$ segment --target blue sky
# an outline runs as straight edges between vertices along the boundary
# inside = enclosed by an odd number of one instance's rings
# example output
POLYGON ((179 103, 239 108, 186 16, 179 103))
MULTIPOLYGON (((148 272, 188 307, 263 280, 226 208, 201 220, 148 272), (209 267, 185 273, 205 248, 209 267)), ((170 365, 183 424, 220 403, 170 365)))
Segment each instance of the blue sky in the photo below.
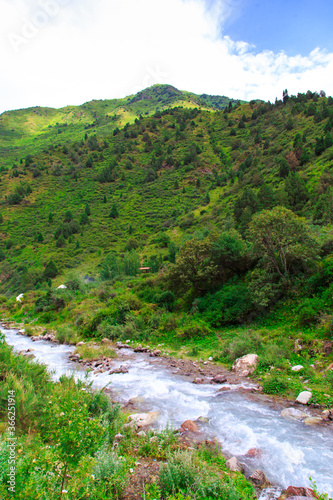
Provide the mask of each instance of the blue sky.
POLYGON ((306 55, 318 46, 333 51, 332 25, 333 19, 333 2, 329 0, 319 0, 315 2, 308 0, 251 0, 237 1, 230 0, 229 4, 234 6, 233 14, 225 23, 222 28, 222 33, 229 36, 234 40, 241 40, 255 45, 257 51, 268 50, 276 51, 283 50, 290 55, 306 55))
POLYGON ((0 0, 0 111, 38 105, 56 107, 83 103, 92 99, 106 99, 128 96, 156 83, 166 83, 197 93, 217 94, 247 100, 259 98, 274 101, 286 87, 290 93, 325 90, 329 95, 333 95, 333 39, 330 25, 333 18, 333 0, 319 0, 312 2, 305 0, 167 0, 0 0))

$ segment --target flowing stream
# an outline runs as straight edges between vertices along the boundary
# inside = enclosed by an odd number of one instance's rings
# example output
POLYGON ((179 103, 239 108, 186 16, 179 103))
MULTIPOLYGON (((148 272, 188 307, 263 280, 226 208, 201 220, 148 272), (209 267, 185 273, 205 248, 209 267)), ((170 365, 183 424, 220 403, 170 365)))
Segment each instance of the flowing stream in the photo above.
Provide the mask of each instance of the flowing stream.
MULTIPOLYGON (((5 335, 8 344, 14 346, 15 351, 31 349, 37 361, 42 362, 52 371, 54 380, 58 379, 61 375, 74 373, 77 378, 87 378, 97 389, 110 385, 114 398, 123 403, 133 398, 138 398, 142 405, 142 411, 159 411, 157 426, 161 429, 167 425, 178 427, 186 420, 195 420, 200 417, 205 417, 209 420, 201 427, 207 436, 216 438, 222 445, 222 450, 237 458, 252 470, 262 469, 271 483, 277 487, 267 491, 262 498, 277 497, 281 489, 290 486, 311 486, 309 477, 316 481, 319 492, 327 492, 333 498, 333 427, 318 427, 306 426, 303 422, 286 420, 280 416, 281 409, 267 398, 259 398, 249 393, 242 393, 239 386, 231 385, 228 392, 218 392, 219 386, 213 385, 194 385, 181 376, 173 374, 168 369, 162 368, 156 363, 150 365, 148 355, 139 354, 132 358, 132 351, 127 351, 130 360, 120 363, 128 368, 128 373, 109 375, 105 373, 96 375, 87 374, 67 357, 74 351, 74 347, 42 341, 33 342, 27 337, 17 334, 16 330, 0 329, 5 335), (245 456, 249 450, 254 448, 261 450, 261 455, 253 458, 245 456)), ((251 382, 245 382, 243 386, 251 386, 251 382)), ((113 367, 117 367, 116 360, 113 367)))

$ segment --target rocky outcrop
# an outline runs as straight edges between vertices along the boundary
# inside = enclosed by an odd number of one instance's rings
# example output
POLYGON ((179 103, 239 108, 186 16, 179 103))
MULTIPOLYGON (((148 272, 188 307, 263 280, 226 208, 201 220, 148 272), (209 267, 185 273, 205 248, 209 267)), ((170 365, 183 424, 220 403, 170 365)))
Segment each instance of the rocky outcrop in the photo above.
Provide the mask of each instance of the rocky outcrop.
POLYGON ((232 367, 232 370, 241 376, 245 377, 253 373, 257 367, 259 363, 259 359, 258 355, 254 354, 249 354, 237 359, 234 363, 232 367))

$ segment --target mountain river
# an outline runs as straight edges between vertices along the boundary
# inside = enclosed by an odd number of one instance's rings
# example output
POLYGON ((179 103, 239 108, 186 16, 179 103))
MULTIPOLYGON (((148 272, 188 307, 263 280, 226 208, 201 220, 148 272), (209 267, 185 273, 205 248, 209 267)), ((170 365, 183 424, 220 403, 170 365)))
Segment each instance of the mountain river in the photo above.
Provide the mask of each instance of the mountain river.
MULTIPOLYGON (((13 346, 15 351, 31 349, 37 361, 46 364, 54 380, 65 374, 92 381, 95 388, 102 388, 110 385, 113 398, 122 403, 137 397, 144 405, 143 411, 159 411, 158 429, 169 425, 177 428, 186 420, 195 420, 203 416, 209 420, 201 427, 208 438, 215 438, 221 443, 223 452, 236 457, 252 470, 259 469, 264 471, 269 481, 276 486, 265 491, 261 498, 276 498, 283 488, 290 486, 312 486, 309 477, 316 481, 319 492, 326 492, 333 498, 333 428, 324 426, 306 426, 302 421, 289 421, 280 416, 281 408, 268 398, 259 398, 252 394, 240 391, 240 385, 230 385, 230 391, 218 393, 219 385, 196 385, 156 363, 150 364, 148 354, 138 354, 133 358, 133 350, 126 350, 130 359, 118 363, 127 366, 128 373, 110 375, 105 373, 96 375, 91 373, 86 374, 82 367, 70 361, 68 356, 74 351, 75 347, 44 341, 33 342, 30 338, 18 334, 16 330, 0 329, 8 344, 13 346), (246 457, 247 451, 254 448, 261 450, 261 455, 253 458, 246 457)), ((251 387, 251 381, 245 381, 242 387, 251 387)), ((117 367, 116 360, 113 367, 117 367)))

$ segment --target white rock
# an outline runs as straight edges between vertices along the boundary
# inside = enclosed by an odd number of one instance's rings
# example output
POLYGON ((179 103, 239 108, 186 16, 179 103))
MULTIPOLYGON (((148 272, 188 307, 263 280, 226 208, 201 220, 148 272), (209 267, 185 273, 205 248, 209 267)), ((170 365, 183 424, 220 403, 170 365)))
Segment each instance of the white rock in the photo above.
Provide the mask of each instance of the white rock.
POLYGON ((322 418, 320 417, 309 417, 304 420, 304 424, 309 426, 316 425, 317 425, 323 422, 322 418))
POLYGON ((259 356, 255 354, 249 354, 237 359, 234 363, 232 367, 232 370, 239 374, 241 376, 247 376, 252 373, 254 372, 254 371, 257 367, 259 363, 259 356))
POLYGON ((208 360, 209 361, 213 361, 213 357, 209 357, 208 360))
POLYGON ((312 393, 308 391, 302 391, 298 396, 296 400, 298 402, 305 405, 308 404, 308 403, 312 396, 312 393))
POLYGON ((242 465, 240 463, 236 457, 233 457, 228 460, 227 459, 226 465, 230 471, 235 472, 242 471, 243 469, 242 465))
POLYGON ((16 297, 16 301, 18 302, 22 302, 22 300, 24 296, 23 292, 22 294, 21 294, 16 297))
POLYGON ((142 413, 134 414, 129 416, 129 420, 133 423, 139 428, 148 426, 154 423, 155 423, 158 418, 159 414, 159 412, 149 412, 147 413, 142 413))
POLYGON ((67 286, 65 285, 61 285, 57 288, 60 289, 67 289, 67 286))
POLYGON ((293 421, 298 420, 302 420, 309 417, 310 416, 306 413, 300 410, 293 408, 286 408, 281 412, 281 416, 286 419, 289 420, 293 421))
POLYGON ((291 369, 293 370, 291 371, 298 372, 303 369, 305 368, 301 365, 295 365, 297 366, 293 366, 291 369))

